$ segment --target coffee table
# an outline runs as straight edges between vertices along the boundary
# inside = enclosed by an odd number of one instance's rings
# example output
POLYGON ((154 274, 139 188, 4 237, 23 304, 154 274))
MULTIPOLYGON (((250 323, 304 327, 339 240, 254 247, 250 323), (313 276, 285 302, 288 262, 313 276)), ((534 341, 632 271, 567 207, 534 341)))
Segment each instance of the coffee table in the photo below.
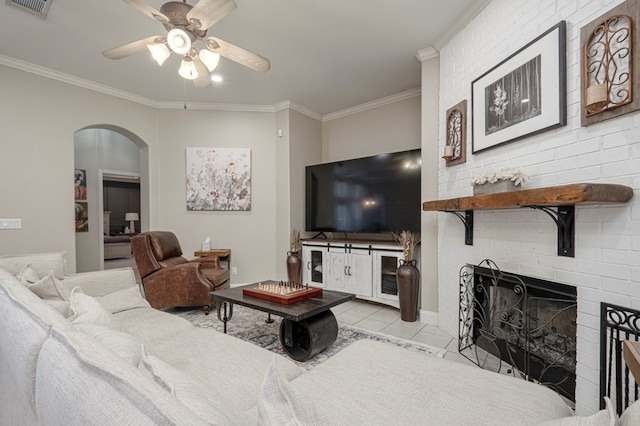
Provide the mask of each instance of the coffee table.
POLYGON ((269 316, 267 322, 272 322, 271 318, 272 314, 283 318, 279 328, 280 341, 285 352, 292 358, 298 361, 306 361, 330 346, 337 339, 338 325, 335 317, 330 308, 356 298, 353 294, 324 290, 321 296, 309 298, 288 305, 242 294, 244 288, 256 288, 258 283, 248 285, 220 290, 209 293, 216 307, 218 317, 224 324, 224 332, 227 333, 227 324, 233 315, 233 305, 237 304, 268 313, 269 316))

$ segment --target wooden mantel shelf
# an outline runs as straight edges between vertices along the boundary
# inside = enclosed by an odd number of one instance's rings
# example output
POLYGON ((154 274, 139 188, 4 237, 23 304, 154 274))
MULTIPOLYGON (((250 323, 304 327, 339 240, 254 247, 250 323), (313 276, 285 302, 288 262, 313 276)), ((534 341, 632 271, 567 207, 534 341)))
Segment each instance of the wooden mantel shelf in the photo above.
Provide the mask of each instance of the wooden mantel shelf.
POLYGON ((629 201, 633 195, 633 189, 627 186, 614 184, 579 183, 559 186, 471 196, 448 199, 427 201, 422 204, 423 211, 441 211, 454 214, 462 221, 465 227, 465 244, 473 245, 473 210, 516 208, 527 207, 540 210, 551 216, 558 228, 558 256, 564 256, 573 257, 575 249, 574 245, 575 237, 574 219, 575 215, 575 204, 621 203, 629 201))
POLYGON ((549 187, 463 197, 449 199, 428 201, 423 203, 423 211, 460 211, 486 209, 492 209, 539 206, 547 206, 551 207, 573 205, 584 203, 619 203, 629 201, 633 195, 633 189, 624 185, 610 184, 579 183, 559 186, 549 187))

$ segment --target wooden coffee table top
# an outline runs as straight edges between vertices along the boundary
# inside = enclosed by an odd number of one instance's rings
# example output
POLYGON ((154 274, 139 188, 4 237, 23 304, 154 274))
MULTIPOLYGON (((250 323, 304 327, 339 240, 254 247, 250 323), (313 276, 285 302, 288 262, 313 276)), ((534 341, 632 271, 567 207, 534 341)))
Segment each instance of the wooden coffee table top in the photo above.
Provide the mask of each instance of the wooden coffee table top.
POLYGON ((299 321, 312 316, 316 315, 342 303, 346 302, 355 298, 353 294, 327 290, 323 289, 322 296, 310 298, 288 305, 242 294, 244 288, 255 288, 259 283, 252 284, 220 290, 209 293, 216 305, 222 302, 226 302, 240 305, 272 314, 295 321, 299 321))

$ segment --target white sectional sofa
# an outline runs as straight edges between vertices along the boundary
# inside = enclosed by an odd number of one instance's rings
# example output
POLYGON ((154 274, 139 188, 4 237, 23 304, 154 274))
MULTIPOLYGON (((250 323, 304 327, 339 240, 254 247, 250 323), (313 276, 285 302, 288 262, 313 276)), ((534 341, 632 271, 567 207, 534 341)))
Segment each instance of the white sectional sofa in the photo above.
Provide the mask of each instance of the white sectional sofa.
MULTIPOLYGON (((314 369, 305 371, 286 358, 211 329, 196 328, 182 318, 150 308, 139 292, 132 270, 125 269, 70 275, 65 274, 63 252, 0 258, 0 425, 92 425, 309 424, 532 425, 547 421, 561 425, 572 412, 557 394, 545 387, 383 343, 365 340, 354 343, 314 369)), ((611 420, 609 410, 595 414, 611 420)))

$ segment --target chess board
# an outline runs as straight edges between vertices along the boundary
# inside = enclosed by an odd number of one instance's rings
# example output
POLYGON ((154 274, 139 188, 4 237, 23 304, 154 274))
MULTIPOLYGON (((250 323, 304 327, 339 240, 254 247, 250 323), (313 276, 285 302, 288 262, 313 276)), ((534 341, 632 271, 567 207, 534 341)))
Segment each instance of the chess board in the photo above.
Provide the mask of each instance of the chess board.
POLYGON ((322 288, 313 287, 282 281, 274 281, 270 280, 255 284, 253 287, 243 289, 243 294, 249 296, 256 297, 283 304, 291 304, 308 298, 322 296, 322 288))

